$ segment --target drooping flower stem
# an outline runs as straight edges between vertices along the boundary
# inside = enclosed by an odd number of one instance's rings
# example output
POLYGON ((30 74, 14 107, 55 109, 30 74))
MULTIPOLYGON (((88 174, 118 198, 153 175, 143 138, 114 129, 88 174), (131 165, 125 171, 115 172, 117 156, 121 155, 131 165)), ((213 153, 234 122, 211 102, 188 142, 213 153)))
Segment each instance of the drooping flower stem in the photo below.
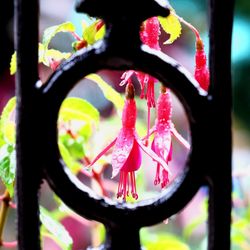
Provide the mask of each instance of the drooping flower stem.
POLYGON ((179 20, 181 22, 185 25, 195 34, 196 38, 196 49, 200 51, 202 51, 204 49, 204 45, 199 32, 193 25, 185 20, 181 17, 179 17, 176 13, 172 12, 172 14, 176 16, 179 20))
POLYGON ((81 38, 76 32, 72 31, 73 32, 70 32, 74 38, 78 41, 79 41, 83 40, 81 38))
POLYGON ((201 40, 201 38, 198 30, 190 23, 185 20, 181 17, 176 14, 176 13, 172 11, 171 13, 178 18, 180 22, 184 24, 191 30, 192 30, 195 35, 197 40, 201 40))
MULTIPOLYGON (((80 172, 90 178, 93 178, 95 180, 99 187, 101 191, 102 196, 107 197, 108 197, 108 194, 104 187, 103 179, 102 178, 102 174, 104 169, 104 165, 101 170, 97 172, 93 167, 92 172, 90 172, 86 171, 83 167, 80 172)), ((88 156, 85 155, 81 162, 86 164, 89 165, 91 164, 91 162, 88 156)))

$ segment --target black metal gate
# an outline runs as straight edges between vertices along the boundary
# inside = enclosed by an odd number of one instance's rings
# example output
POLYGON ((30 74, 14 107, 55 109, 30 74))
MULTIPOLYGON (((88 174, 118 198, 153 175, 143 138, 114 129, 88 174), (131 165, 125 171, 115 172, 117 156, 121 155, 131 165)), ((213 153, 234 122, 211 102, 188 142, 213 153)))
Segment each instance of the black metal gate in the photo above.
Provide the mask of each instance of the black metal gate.
POLYGON ((208 226, 209 230, 208 249, 213 250, 230 249, 231 193, 231 56, 231 38, 234 1, 209 0, 210 28, 210 61, 211 85, 208 96, 202 96, 193 84, 193 80, 185 74, 180 65, 172 62, 171 58, 162 56, 151 51, 142 46, 139 37, 139 28, 142 21, 152 16, 162 15, 166 16, 168 10, 163 1, 145 0, 83 0, 77 2, 77 10, 103 19, 107 27, 107 34, 104 41, 97 43, 88 51, 78 53, 60 67, 51 77, 46 84, 40 87, 39 83, 37 66, 38 36, 38 15, 39 4, 37 0, 29 1, 15 0, 15 31, 18 69, 16 79, 17 111, 17 186, 18 224, 18 241, 19 249, 26 250, 40 250, 38 193, 41 182, 46 179, 51 187, 66 204, 85 218, 98 221, 105 225, 107 234, 105 244, 99 249, 122 249, 126 250, 141 249, 139 235, 139 231, 141 227, 153 225, 176 213, 186 205, 202 185, 209 185, 209 219, 208 226), (57 144, 57 116, 59 108, 66 95, 79 79, 101 69, 123 70, 132 69, 147 72, 158 79, 175 93, 181 101, 188 115, 192 138, 192 150, 186 165, 186 172, 170 188, 159 197, 146 202, 140 202, 133 205, 121 205, 99 197, 93 192, 77 181, 75 177, 67 171, 61 159, 57 144), (128 240, 122 240, 125 234, 128 240))

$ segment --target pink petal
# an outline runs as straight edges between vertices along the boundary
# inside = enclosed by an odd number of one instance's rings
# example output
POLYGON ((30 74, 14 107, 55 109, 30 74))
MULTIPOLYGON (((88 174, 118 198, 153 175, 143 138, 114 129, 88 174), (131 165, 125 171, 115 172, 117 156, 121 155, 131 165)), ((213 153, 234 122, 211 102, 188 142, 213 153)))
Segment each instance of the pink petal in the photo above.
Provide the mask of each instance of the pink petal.
POLYGON ((116 176, 119 172, 127 160, 133 147, 134 141, 134 130, 130 129, 123 129, 125 128, 121 129, 116 141, 115 147, 112 154, 112 158, 111 162, 113 170, 112 177, 112 178, 116 176))
POLYGON ((101 155, 104 155, 115 143, 117 139, 116 137, 112 142, 101 151, 94 159, 90 164, 90 165, 87 166, 90 167, 98 160, 103 156, 101 155))
POLYGON ((152 151, 155 152, 158 156, 160 153, 159 154, 159 149, 160 148, 156 147, 155 143, 155 139, 153 139, 151 146, 152 151))
POLYGON ((204 48, 200 49, 197 49, 195 59, 196 59, 195 72, 195 78, 199 83, 202 88, 206 91, 208 90, 210 82, 210 75, 209 70, 207 66, 206 59, 206 55, 204 51, 204 48))
POLYGON ((166 91, 166 93, 160 93, 160 94, 157 100, 157 107, 156 105, 157 113, 157 123, 158 125, 165 124, 170 121, 171 121, 172 113, 172 101, 171 94, 168 88, 166 91))
POLYGON ((155 151, 156 152, 159 157, 160 155, 163 159, 167 160, 170 152, 171 144, 171 134, 170 130, 165 131, 160 133, 155 133, 154 143, 155 151))
POLYGON ((158 157, 156 153, 155 153, 149 148, 145 146, 144 145, 140 139, 136 137, 136 140, 139 145, 143 151, 147 154, 154 160, 160 164, 164 169, 170 173, 170 170, 168 165, 162 158, 158 157))
POLYGON ((162 171, 162 175, 161 186, 162 188, 166 187, 169 182, 169 177, 168 176, 169 174, 167 170, 166 172, 164 168, 162 171))
POLYGON ((145 21, 143 25, 143 29, 140 33, 140 36, 143 43, 147 45, 151 48, 158 50, 160 50, 159 43, 159 39, 160 29, 159 22, 157 17, 152 17, 145 21))
POLYGON ((137 71, 135 72, 138 80, 141 86, 141 93, 140 97, 142 100, 145 96, 145 85, 147 84, 148 80, 148 75, 142 72, 137 71))
POLYGON ((172 160, 172 155, 173 151, 172 142, 171 143, 169 151, 168 156, 166 160, 168 162, 172 160))
POLYGON ((133 147, 131 151, 127 160, 124 165, 121 169, 121 171, 125 171, 130 172, 136 171, 140 168, 142 160, 141 153, 141 151, 138 144, 136 140, 134 140, 133 147))
POLYGON ((209 70, 208 70, 207 66, 203 66, 202 68, 196 68, 195 71, 195 78, 199 83, 202 89, 205 89, 203 90, 208 91, 210 80, 209 70))
POLYGON ((120 86, 122 86, 129 82, 130 79, 135 72, 134 70, 127 70, 129 71, 125 71, 121 77, 122 81, 120 82, 120 86))
POLYGON ((123 108, 122 117, 122 123, 123 129, 127 129, 134 130, 135 127, 137 114, 136 103, 134 99, 129 99, 131 100, 126 100, 123 108))

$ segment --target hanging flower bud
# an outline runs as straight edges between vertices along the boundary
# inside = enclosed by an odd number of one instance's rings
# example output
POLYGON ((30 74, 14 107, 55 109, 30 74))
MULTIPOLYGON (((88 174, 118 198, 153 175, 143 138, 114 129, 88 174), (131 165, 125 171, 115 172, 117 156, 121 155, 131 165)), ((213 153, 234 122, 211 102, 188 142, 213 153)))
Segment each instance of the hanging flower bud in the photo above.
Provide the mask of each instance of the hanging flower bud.
POLYGON ((140 34, 141 39, 143 43, 147 45, 151 48, 158 50, 160 50, 159 42, 160 28, 159 21, 157 17, 151 17, 143 23, 140 34))
POLYGON ((209 86, 210 82, 210 76, 209 71, 207 65, 207 61, 203 43, 201 39, 197 39, 196 42, 196 48, 195 63, 196 61, 195 68, 195 78, 199 83, 201 87, 202 88, 206 91, 208 91, 209 86))
POLYGON ((195 71, 194 76, 197 81, 200 85, 200 87, 206 91, 208 91, 209 86, 210 82, 210 75, 209 70, 207 66, 207 62, 206 55, 204 49, 204 45, 201 38, 198 30, 191 24, 185 20, 181 17, 180 17, 175 13, 173 13, 179 20, 181 22, 184 24, 195 34, 196 38, 196 45, 195 64, 195 71))

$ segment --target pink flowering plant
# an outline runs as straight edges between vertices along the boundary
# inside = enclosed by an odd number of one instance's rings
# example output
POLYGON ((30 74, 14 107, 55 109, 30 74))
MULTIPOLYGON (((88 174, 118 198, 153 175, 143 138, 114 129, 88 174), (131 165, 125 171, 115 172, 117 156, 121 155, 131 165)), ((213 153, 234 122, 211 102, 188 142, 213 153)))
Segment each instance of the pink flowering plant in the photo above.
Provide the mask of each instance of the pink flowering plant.
MULTIPOLYGON (((173 166, 169 164, 174 158, 173 150, 174 144, 173 139, 186 150, 190 150, 190 143, 177 130, 173 121, 173 96, 171 90, 162 85, 158 80, 146 73, 137 71, 131 69, 122 73, 115 87, 110 85, 98 74, 92 74, 85 77, 101 90, 105 98, 113 104, 114 109, 111 116, 106 121, 95 105, 82 98, 72 97, 67 97, 61 105, 58 121, 58 143, 62 158, 71 171, 86 183, 90 180, 91 186, 96 192, 102 196, 115 199, 119 202, 133 202, 146 196, 145 181, 140 173, 142 168, 151 175, 154 175, 153 184, 160 187, 158 191, 168 187, 169 183, 173 181, 173 166), (97 143, 97 139, 100 134, 105 133, 105 126, 112 127, 112 122, 121 116, 119 128, 112 138, 104 137, 102 149, 93 149, 97 143), (138 105, 143 108, 147 118, 143 120, 138 111, 138 105), (107 177, 110 168, 112 173, 107 177), (119 93, 117 89, 123 89, 119 93)), ((83 31, 81 35, 77 35, 75 27, 71 22, 67 22, 47 28, 44 32, 42 41, 39 45, 39 63, 55 72, 63 60, 70 58, 76 51, 91 46, 97 41, 103 38, 105 31, 105 23, 101 20, 95 20, 89 25, 83 23, 83 31), (50 48, 50 41, 60 32, 68 32, 75 40, 72 45, 72 51, 67 53, 50 48)), ((140 36, 142 43, 156 50, 161 50, 164 45, 160 43, 161 32, 166 33, 170 37, 164 42, 166 46, 173 43, 181 35, 182 23, 194 32, 196 41, 196 49, 193 75, 203 89, 208 92, 209 86, 209 72, 203 42, 197 29, 176 14, 172 8, 169 17, 153 17, 143 22, 141 26, 140 36)), ((0 245, 9 248, 16 247, 17 241, 7 242, 3 240, 3 230, 6 220, 7 211, 11 208, 15 209, 14 197, 15 171, 15 111, 16 101, 14 96, 6 105, 1 116, 0 125, 0 174, 2 181, 6 188, 4 194, 0 197, 1 201, 0 220, 0 245)), ((53 239, 59 249, 73 249, 73 239, 66 229, 67 223, 60 223, 66 218, 71 217, 85 227, 91 226, 94 233, 100 234, 100 226, 82 219, 63 204, 56 196, 56 206, 50 210, 41 205, 40 212, 40 219, 42 223, 42 233, 44 240, 53 239)), ((16 53, 11 57, 10 74, 16 74, 16 53)), ((176 247, 186 245, 175 240, 176 247)), ((92 245, 99 245, 98 240, 93 240, 92 245)))

